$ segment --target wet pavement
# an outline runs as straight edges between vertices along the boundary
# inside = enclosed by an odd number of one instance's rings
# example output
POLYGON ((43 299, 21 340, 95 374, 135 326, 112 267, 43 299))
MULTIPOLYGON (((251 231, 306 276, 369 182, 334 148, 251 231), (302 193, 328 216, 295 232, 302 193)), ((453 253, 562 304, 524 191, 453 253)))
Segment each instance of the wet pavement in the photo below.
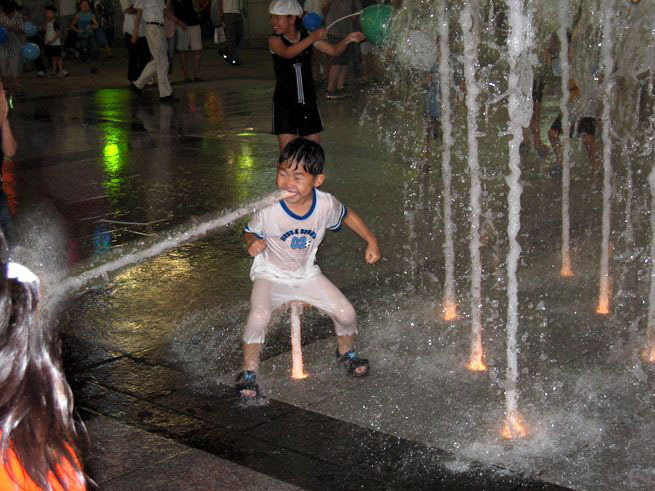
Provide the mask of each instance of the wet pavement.
MULTIPOLYGON (((360 319, 360 348, 373 362, 369 379, 353 380, 334 369, 332 327, 326 318, 311 310, 302 317, 308 380, 289 380, 288 313, 280 313, 268 338, 261 373, 267 404, 243 408, 233 396, 232 381, 240 360, 239 333, 248 311, 250 263, 239 238, 245 219, 205 238, 120 271, 69 300, 61 315, 64 362, 79 412, 89 428, 92 449, 85 457, 89 474, 105 489, 528 489, 646 487, 652 482, 652 445, 632 429, 653 427, 655 416, 649 409, 653 375, 628 356, 640 338, 636 328, 626 328, 644 309, 637 291, 644 279, 631 259, 617 260, 617 313, 607 320, 593 316, 600 217, 598 186, 577 145, 573 186, 572 231, 578 276, 563 285, 558 277, 559 181, 544 174, 551 162, 526 154, 521 279, 522 403, 536 436, 526 444, 502 442, 497 428, 503 417, 504 325, 504 183, 507 143, 496 136, 503 116, 491 113, 480 135, 486 214, 483 238, 485 343, 490 371, 472 375, 463 368, 467 355, 468 231, 464 133, 460 131, 455 151, 458 295, 463 319, 450 325, 437 320, 443 270, 439 159, 420 157, 422 124, 409 93, 390 100, 388 93, 368 86, 344 101, 319 101, 327 128, 322 137, 328 160, 325 189, 359 212, 378 235, 385 258, 375 267, 364 265, 362 244, 348 231, 327 238, 318 256, 322 269, 354 303, 360 319)), ((174 85, 180 103, 160 106, 154 91, 142 102, 123 85, 120 54, 100 71, 109 88, 95 90, 87 75, 77 74, 78 90, 57 91, 26 79, 29 95, 17 101, 10 117, 21 149, 13 164, 5 165, 3 175, 16 241, 31 249, 21 251, 31 266, 44 272, 44 288, 50 287, 48 271, 100 262, 111 252, 130 252, 191 220, 234 207, 273 190, 278 144, 269 133, 273 84, 269 54, 264 50, 246 50, 243 69, 207 61, 208 82, 174 85)), ((634 186, 636 251, 646 250, 645 225, 638 219, 647 195, 644 182, 634 186)), ((544 105, 544 128, 557 110, 553 95, 544 105)))

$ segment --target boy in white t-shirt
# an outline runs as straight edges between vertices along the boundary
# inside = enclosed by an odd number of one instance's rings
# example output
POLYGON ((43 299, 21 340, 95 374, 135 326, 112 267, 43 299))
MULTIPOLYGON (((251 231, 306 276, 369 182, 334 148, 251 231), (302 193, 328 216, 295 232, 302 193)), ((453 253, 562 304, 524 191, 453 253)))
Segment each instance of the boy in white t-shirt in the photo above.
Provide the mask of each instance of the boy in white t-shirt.
POLYGON ((275 204, 255 212, 243 233, 248 252, 254 259, 250 274, 253 284, 249 317, 243 335, 243 370, 237 378, 236 389, 238 397, 245 399, 258 398, 259 392, 255 374, 272 311, 285 303, 296 301, 314 306, 327 313, 334 321, 337 338, 337 360, 344 365, 353 377, 364 377, 370 372, 368 360, 360 358, 353 349, 354 336, 357 332, 355 310, 348 300, 321 272, 315 261, 316 252, 327 230, 338 231, 344 223, 367 242, 364 260, 371 265, 382 257, 376 238, 358 214, 345 208, 335 197, 318 189, 324 181, 323 167, 325 159, 323 149, 318 143, 302 138, 297 138, 286 145, 279 158, 276 181, 278 189, 288 191, 288 196, 275 204))

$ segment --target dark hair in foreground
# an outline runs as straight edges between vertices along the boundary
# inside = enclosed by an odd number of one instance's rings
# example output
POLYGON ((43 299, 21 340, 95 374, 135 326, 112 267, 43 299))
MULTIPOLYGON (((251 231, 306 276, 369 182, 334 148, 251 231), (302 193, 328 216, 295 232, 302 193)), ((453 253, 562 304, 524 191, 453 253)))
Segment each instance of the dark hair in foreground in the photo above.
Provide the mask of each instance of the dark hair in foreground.
POLYGON ((286 167, 302 165, 306 172, 313 176, 322 175, 325 161, 325 154, 320 144, 304 138, 300 137, 291 141, 285 146, 280 155, 278 163, 280 165, 286 162, 286 167))
POLYGON ((9 449, 13 449, 20 463, 32 480, 44 490, 52 489, 48 475, 50 471, 65 490, 66 486, 60 464, 66 459, 78 475, 78 481, 84 483, 85 479, 76 456, 77 432, 73 418, 73 397, 61 367, 61 354, 59 337, 54 324, 46 319, 34 320, 39 298, 38 283, 8 278, 7 261, 7 247, 4 236, 0 230, 0 332, 0 429, 2 433, 0 448, 2 459, 0 465, 4 465, 11 478, 17 480, 9 468, 9 449))

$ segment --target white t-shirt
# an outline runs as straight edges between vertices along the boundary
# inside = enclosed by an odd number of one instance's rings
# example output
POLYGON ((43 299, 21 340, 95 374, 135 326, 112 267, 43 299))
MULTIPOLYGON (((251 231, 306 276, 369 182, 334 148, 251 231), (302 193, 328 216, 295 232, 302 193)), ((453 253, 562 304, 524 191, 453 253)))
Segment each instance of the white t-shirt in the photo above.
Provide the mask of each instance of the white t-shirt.
MULTIPOLYGON (((124 17, 123 26, 123 32, 130 35, 133 33, 136 16, 135 14, 131 14, 123 13, 124 17)), ((120 0, 121 10, 125 10, 131 6, 134 6, 136 0, 120 0)), ((140 37, 145 36, 144 26, 145 20, 140 23, 138 36, 140 37)))
POLYGON ((266 250, 254 257, 250 275, 251 279, 264 278, 275 280, 309 279, 320 274, 320 268, 315 263, 316 253, 327 229, 335 231, 339 230, 347 213, 347 208, 331 195, 314 188, 312 205, 306 216, 295 215, 282 200, 254 213, 245 230, 266 241, 266 250))
POLYGON ((53 20, 46 23, 46 29, 45 40, 48 45, 53 46, 61 46, 61 39, 60 37, 53 41, 55 37, 57 32, 55 29, 55 25, 56 21, 53 20))

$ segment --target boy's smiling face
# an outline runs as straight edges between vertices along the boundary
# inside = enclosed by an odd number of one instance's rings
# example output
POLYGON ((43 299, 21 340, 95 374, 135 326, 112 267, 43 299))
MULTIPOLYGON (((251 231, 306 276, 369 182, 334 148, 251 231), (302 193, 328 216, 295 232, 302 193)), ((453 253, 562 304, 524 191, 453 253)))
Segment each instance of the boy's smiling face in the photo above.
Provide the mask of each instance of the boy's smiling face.
POLYGON ((276 182, 278 189, 287 191, 293 194, 284 199, 285 203, 301 206, 311 201, 313 187, 319 187, 323 183, 325 176, 321 174, 314 176, 306 171, 302 163, 285 161, 279 164, 277 171, 276 182))

